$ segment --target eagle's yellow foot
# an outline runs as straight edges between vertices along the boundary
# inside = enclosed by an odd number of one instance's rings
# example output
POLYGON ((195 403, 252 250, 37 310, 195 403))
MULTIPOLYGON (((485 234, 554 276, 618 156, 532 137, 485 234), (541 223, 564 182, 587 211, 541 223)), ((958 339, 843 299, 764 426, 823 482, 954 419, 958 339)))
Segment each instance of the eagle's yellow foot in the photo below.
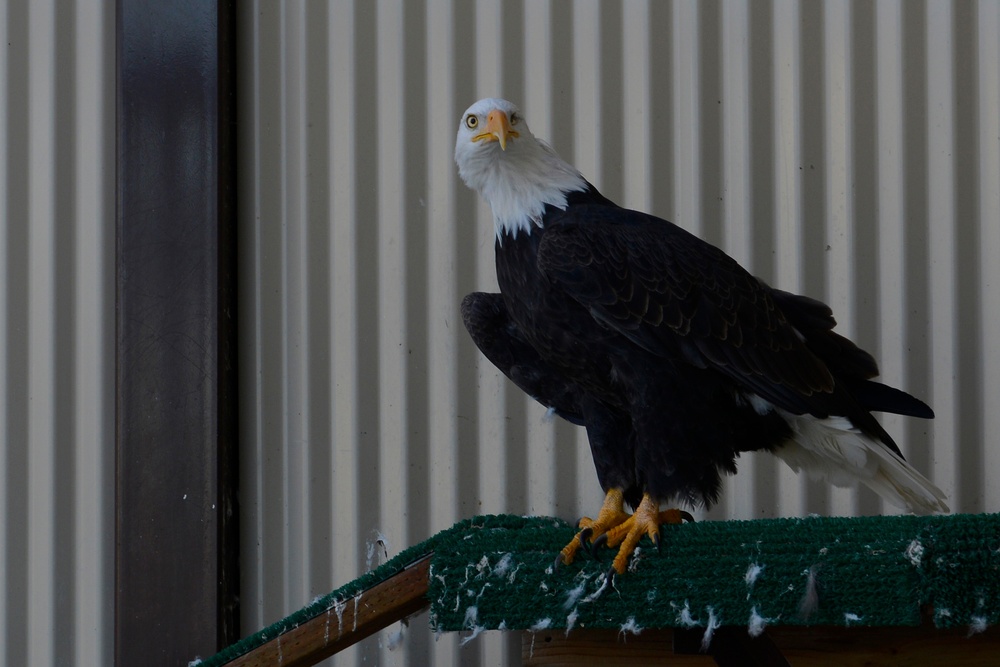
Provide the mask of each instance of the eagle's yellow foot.
POLYGON ((687 512, 677 509, 659 510, 659 503, 647 494, 644 494, 642 500, 633 515, 603 535, 601 541, 612 547, 621 544, 613 563, 614 570, 619 574, 624 574, 629 559, 643 535, 648 535, 655 546, 659 547, 659 525, 664 524, 679 524, 685 521, 693 522, 693 517, 687 512))
POLYGON ((596 519, 584 517, 580 520, 578 526, 581 530, 574 536, 573 540, 562 549, 556 560, 556 565, 571 563, 580 547, 586 546, 587 541, 602 536, 615 527, 627 521, 631 517, 623 510, 623 493, 621 489, 613 488, 607 492, 606 497, 596 519))

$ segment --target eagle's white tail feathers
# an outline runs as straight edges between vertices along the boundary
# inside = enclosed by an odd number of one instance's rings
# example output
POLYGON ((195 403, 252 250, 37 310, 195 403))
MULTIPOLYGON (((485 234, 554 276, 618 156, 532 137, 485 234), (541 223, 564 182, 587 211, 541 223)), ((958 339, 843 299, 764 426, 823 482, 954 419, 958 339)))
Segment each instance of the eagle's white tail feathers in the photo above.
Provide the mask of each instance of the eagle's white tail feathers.
POLYGON ((807 415, 797 415, 780 411, 792 429, 794 436, 773 452, 796 472, 804 470, 814 479, 823 478, 836 486, 853 487, 862 482, 889 502, 904 510, 920 514, 949 511, 944 493, 920 473, 884 445, 853 427, 849 420, 843 417, 820 419, 807 415))

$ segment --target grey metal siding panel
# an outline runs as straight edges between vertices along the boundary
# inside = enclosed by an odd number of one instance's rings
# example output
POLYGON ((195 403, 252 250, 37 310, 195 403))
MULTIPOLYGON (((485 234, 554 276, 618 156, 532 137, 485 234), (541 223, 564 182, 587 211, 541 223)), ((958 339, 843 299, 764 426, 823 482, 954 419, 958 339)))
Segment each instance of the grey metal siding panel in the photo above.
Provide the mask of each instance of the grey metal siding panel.
POLYGON ((113 599, 114 213, 114 3, 85 2, 63 7, 53 2, 10 2, 0 5, 0 207, 0 445, 0 513, 4 524, 0 545, 0 665, 108 664, 112 658, 113 599))

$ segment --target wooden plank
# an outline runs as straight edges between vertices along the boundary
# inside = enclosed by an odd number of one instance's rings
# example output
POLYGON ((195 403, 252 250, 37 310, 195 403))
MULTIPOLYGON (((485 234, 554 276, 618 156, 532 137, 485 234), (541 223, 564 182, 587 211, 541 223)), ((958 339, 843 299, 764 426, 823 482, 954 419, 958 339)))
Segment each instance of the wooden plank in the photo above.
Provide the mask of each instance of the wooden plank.
POLYGON ((984 667, 997 665, 1000 654, 1000 626, 988 628, 985 632, 969 636, 968 627, 940 630, 928 625, 919 627, 873 628, 818 627, 814 628, 780 627, 769 627, 767 632, 792 665, 828 665, 832 660, 844 667, 856 667, 905 664, 911 667, 933 667, 944 665, 951 667, 984 667))
MULTIPOLYGON (((950 667, 985 667, 995 665, 1000 654, 1000 627, 989 628, 984 632, 970 636, 967 628, 940 630, 930 627, 865 628, 768 626, 766 634, 788 662, 797 667, 818 667, 834 664, 843 667, 875 667, 905 664, 914 667, 931 667, 946 664, 950 667)), ((639 636, 611 630, 573 630, 567 638, 563 630, 533 633, 525 632, 522 636, 522 659, 524 665, 545 667, 600 664, 615 667, 646 665, 708 666, 718 664, 711 655, 674 652, 675 634, 672 629, 643 630, 639 636)), ((734 632, 746 629, 733 627, 734 632)))
MULTIPOLYGON (((768 633, 764 632, 755 637, 750 636, 745 626, 723 626, 716 630, 707 652, 720 667, 790 667, 789 663, 768 633)), ((674 653, 692 655, 704 653, 701 648, 704 629, 694 629, 688 630, 674 629, 674 653)))
POLYGON ((313 665, 389 625, 428 607, 427 593, 431 556, 428 555, 392 577, 346 601, 339 615, 332 609, 269 641, 265 644, 228 663, 228 667, 262 667, 280 664, 284 667, 306 667, 313 665))
POLYGON ((638 635, 608 629, 572 630, 567 638, 564 630, 522 633, 522 664, 526 666, 599 665, 603 667, 631 667, 637 665, 667 665, 683 667, 708 667, 716 664, 713 658, 707 655, 675 655, 673 648, 674 632, 669 629, 644 630, 638 635))

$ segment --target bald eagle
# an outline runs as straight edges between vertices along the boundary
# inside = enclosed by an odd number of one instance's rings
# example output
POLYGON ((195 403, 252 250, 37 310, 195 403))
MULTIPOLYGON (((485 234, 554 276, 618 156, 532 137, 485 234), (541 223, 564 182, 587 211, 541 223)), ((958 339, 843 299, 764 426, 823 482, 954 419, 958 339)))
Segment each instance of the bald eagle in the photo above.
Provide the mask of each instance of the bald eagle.
POLYGON ((544 142, 533 136, 516 105, 502 99, 483 99, 462 114, 454 154, 461 179, 489 203, 494 220, 496 273, 501 294, 473 293, 461 305, 464 324, 482 353, 525 392, 566 420, 585 427, 605 501, 595 519, 581 518, 579 533, 556 560, 569 563, 580 546, 600 541, 620 547, 612 566, 620 574, 643 534, 658 544, 660 523, 679 523, 686 514, 660 505, 677 502, 708 507, 719 498, 722 473, 733 474, 741 452, 768 451, 799 470, 841 486, 864 484, 898 507, 917 513, 948 512, 943 492, 909 465, 871 410, 932 419, 932 409, 907 393, 873 381, 879 371, 873 357, 836 332, 832 310, 820 301, 771 288, 720 250, 664 219, 616 206, 544 142))

